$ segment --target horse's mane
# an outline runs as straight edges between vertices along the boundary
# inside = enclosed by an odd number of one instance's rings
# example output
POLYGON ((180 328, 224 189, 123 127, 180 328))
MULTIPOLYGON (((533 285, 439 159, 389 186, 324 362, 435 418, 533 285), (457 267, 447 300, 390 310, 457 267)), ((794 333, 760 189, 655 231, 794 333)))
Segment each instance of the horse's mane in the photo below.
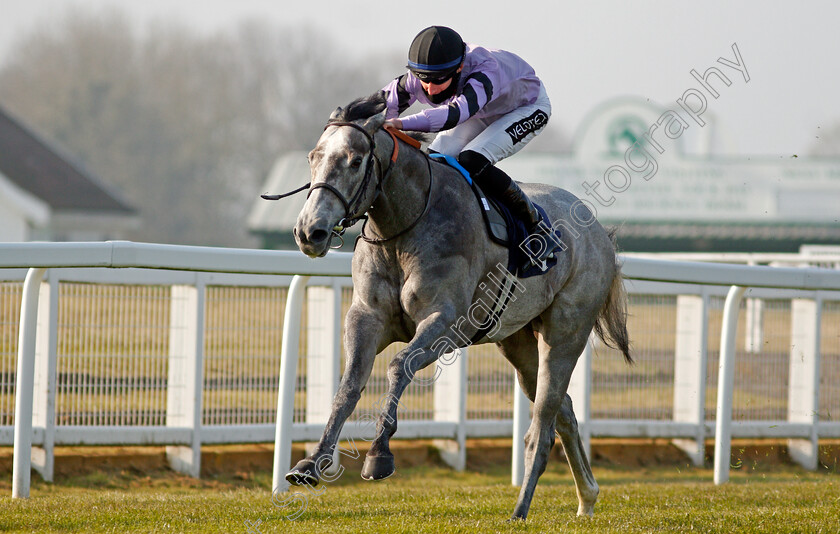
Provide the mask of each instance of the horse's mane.
MULTIPOLYGON (((330 118, 331 122, 335 121, 350 122, 357 120, 366 119, 380 113, 385 110, 387 104, 386 99, 386 93, 383 91, 378 91, 368 96, 357 98, 342 108, 338 108, 330 118)), ((429 142, 432 136, 423 132, 404 132, 409 136, 421 142, 429 142)))
POLYGON ((338 108, 331 118, 331 120, 340 121, 351 122, 356 120, 365 119, 382 112, 386 106, 386 97, 384 91, 379 91, 369 96, 357 98, 343 108, 338 108))

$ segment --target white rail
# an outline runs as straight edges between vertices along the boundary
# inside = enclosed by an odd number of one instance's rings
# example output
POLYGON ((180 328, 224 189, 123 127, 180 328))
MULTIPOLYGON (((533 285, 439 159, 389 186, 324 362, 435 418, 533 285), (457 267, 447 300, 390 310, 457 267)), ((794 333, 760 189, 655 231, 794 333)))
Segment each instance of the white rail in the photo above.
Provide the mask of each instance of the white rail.
POLYGON ((28 243, 0 245, 0 268, 29 268, 23 291, 15 400, 15 425, 12 493, 14 498, 28 498, 31 478, 32 418, 35 353, 35 333, 40 285, 47 268, 90 267, 115 268, 139 268, 210 272, 284 275, 300 273, 325 276, 347 276, 350 272, 351 254, 334 253, 318 262, 294 252, 215 248, 136 243, 117 241, 97 243, 28 243))
POLYGON ((778 265, 799 266, 811 264, 815 266, 826 264, 837 266, 840 262, 840 248, 820 251, 811 249, 806 249, 798 253, 738 253, 734 252, 712 253, 699 252, 695 253, 678 252, 670 253, 663 252, 657 253, 628 253, 627 256, 654 259, 665 259, 679 261, 688 261, 756 265, 778 265))
MULTIPOLYGON (((732 401, 734 384, 735 346, 735 334, 739 306, 746 287, 781 288, 801 290, 821 290, 840 289, 840 272, 815 269, 761 267, 666 261, 642 258, 625 258, 623 271, 625 278, 636 280, 711 285, 733 285, 727 298, 724 311, 725 323, 721 336, 720 359, 721 365, 718 393, 714 475, 716 485, 728 481, 731 434, 732 401)), ((520 485, 525 471, 518 445, 527 429, 527 403, 521 402, 524 396, 517 386, 517 392, 514 402, 514 444, 512 464, 512 481, 514 485, 520 485)), ((281 438, 279 431, 275 445, 275 458, 273 484, 273 491, 285 491, 289 486, 282 477, 288 463, 290 437, 281 438)), ((281 397, 286 396, 284 411, 278 412, 278 420, 290 425, 292 416, 294 366, 290 365, 284 368, 289 375, 281 377, 281 397)), ((285 354, 296 362, 299 342, 299 332, 290 330, 291 338, 284 337, 283 345, 285 354)), ((296 315, 296 310, 287 307, 287 315, 296 315)))
MULTIPOLYGON (((16 380, 13 497, 29 496, 30 455, 33 435, 32 420, 33 371, 36 350, 34 338, 38 304, 38 289, 46 269, 76 267, 164 269, 178 271, 275 275, 302 275, 292 284, 293 288, 304 288, 308 276, 348 276, 350 271, 351 254, 333 253, 315 261, 295 252, 265 251, 246 249, 223 249, 123 242, 99 243, 33 243, 0 245, 0 268, 30 268, 24 285, 16 380)), ((726 325, 721 337, 720 372, 716 432, 715 483, 723 483, 728 477, 728 450, 731 433, 732 389, 730 370, 734 368, 734 323, 741 297, 745 288, 778 288, 793 290, 788 298, 813 299, 832 291, 832 300, 838 300, 834 291, 840 290, 840 272, 822 269, 756 267, 669 261, 626 257, 623 270, 626 278, 639 281, 670 282, 684 288, 703 286, 735 286, 726 302, 726 325), (799 291, 811 292, 804 296, 799 291)), ((274 488, 279 488, 277 477, 288 463, 295 375, 298 361, 299 329, 287 322, 284 328, 276 439, 274 488)), ((495 424, 478 421, 465 422, 414 422, 401 423, 401 432, 416 437, 454 437, 466 427, 470 436, 498 435, 495 424)), ((624 435, 701 439, 712 432, 707 423, 702 421, 661 423, 643 421, 632 429, 625 428, 624 435)), ((120 432, 145 434, 144 442, 200 446, 198 428, 173 426, 160 429, 146 428, 128 430, 120 427, 120 432)), ((794 421, 774 431, 762 430, 759 434, 810 440, 815 447, 817 420, 794 421)), ((299 321, 301 299, 297 290, 288 296, 286 318, 299 321)), ((586 435, 610 434, 611 421, 586 421, 586 435)), ((323 427, 318 424, 299 425, 298 439, 315 440, 323 427)), ((514 410, 514 426, 518 435, 527 425, 522 418, 527 416, 527 409, 514 410)), ((261 430, 237 429, 241 436, 262 435, 261 430)), ((217 430, 204 433, 204 443, 213 442, 217 430)), ((740 433, 749 435, 751 426, 743 424, 740 433)), ((66 432, 76 432, 72 426, 66 432)))

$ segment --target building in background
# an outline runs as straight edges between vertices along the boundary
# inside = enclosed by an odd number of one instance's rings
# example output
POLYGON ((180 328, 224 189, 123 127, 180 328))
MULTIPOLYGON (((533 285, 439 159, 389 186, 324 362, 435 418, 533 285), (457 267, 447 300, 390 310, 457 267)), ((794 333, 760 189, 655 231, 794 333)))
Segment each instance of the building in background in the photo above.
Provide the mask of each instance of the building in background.
POLYGON ((702 116, 702 126, 678 107, 668 110, 641 99, 620 98, 607 102, 589 114, 576 135, 574 151, 566 156, 523 152, 502 162, 501 166, 518 180, 547 183, 566 189, 589 202, 602 225, 620 225, 619 244, 624 251, 735 251, 796 252, 802 244, 840 244, 840 158, 803 158, 796 154, 773 157, 759 156, 719 157, 714 154, 725 142, 709 114, 702 116))
MULTIPOLYGON (((515 180, 550 184, 570 191, 586 202, 603 225, 619 225, 619 247, 625 251, 734 251, 795 252, 803 244, 840 244, 840 159, 802 158, 795 154, 778 157, 718 157, 713 154, 724 141, 709 112, 701 117, 702 125, 678 107, 669 110, 638 98, 625 97, 608 101, 591 112, 576 134, 573 152, 562 154, 526 150, 499 163, 515 180)), ((249 230, 261 236, 266 248, 295 248, 291 230, 306 198, 304 194, 275 202, 257 201, 249 219, 249 230)), ((310 179, 305 153, 282 155, 267 181, 264 189, 270 193, 286 192, 298 187, 310 179)))
POLYGON ((135 209, 120 199, 77 165, 4 110, 0 108, 0 242, 45 241, 95 241, 125 238, 126 232, 138 226, 139 220, 135 209))
MULTIPOLYGON (((272 249, 297 249, 292 232, 298 215, 307 199, 307 190, 277 201, 267 201, 260 198, 256 199, 248 219, 249 231, 260 238, 262 247, 272 249)), ((265 181, 264 192, 271 194, 282 194, 296 189, 310 181, 310 171, 306 151, 292 151, 279 156, 265 181)), ((351 245, 358 234, 358 227, 346 231, 345 237, 351 245), (355 231, 354 236, 349 235, 355 231)), ((345 246, 345 250, 351 251, 353 249, 345 246)))

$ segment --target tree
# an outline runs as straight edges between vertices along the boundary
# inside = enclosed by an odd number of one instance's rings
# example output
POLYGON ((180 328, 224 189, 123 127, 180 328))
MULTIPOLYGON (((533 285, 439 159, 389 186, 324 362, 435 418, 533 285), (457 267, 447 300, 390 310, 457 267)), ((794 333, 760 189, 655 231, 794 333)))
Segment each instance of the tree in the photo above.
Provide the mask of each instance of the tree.
POLYGON ((250 246, 256 242, 246 234, 246 216, 272 163, 283 151, 313 147, 331 110, 383 85, 374 66, 349 61, 326 36, 311 28, 284 28, 253 21, 239 23, 232 31, 203 37, 178 24, 156 24, 139 34, 121 11, 112 10, 99 15, 83 11, 69 11, 57 28, 44 24, 21 38, 0 70, 0 103, 46 138, 61 147, 140 210, 144 223, 131 239, 186 244, 250 246))

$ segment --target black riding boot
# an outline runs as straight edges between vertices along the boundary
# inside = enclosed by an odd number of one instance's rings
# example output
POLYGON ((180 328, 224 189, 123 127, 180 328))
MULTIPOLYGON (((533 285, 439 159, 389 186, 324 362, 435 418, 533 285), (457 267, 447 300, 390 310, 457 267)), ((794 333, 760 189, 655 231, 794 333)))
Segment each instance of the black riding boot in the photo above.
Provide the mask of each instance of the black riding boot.
POLYGON ((548 221, 544 222, 540 214, 522 189, 504 171, 493 165, 481 154, 471 151, 464 151, 458 156, 459 163, 469 171, 471 175, 487 193, 498 199, 510 209, 514 216, 527 223, 530 236, 538 240, 539 250, 533 253, 529 247, 526 251, 532 264, 543 270, 547 270, 546 260, 552 257, 561 247, 548 221))
MULTIPOLYGON (((528 245, 536 242, 538 250, 534 251, 530 246, 521 247, 527 254, 531 263, 545 272, 548 268, 546 261, 553 257, 555 253, 561 250, 561 246, 551 227, 550 221, 545 221, 524 192, 515 181, 511 180, 509 185, 498 197, 517 217, 526 222, 529 228, 528 245)), ((503 172, 495 167, 491 167, 487 170, 493 169, 503 172)))
MULTIPOLYGON (((500 193, 496 195, 514 214, 518 218, 525 221, 530 231, 535 229, 538 224, 542 221, 542 217, 536 208, 524 192, 515 181, 510 180, 507 188, 500 193)), ((495 167, 492 167, 493 170, 503 172, 495 167)))

